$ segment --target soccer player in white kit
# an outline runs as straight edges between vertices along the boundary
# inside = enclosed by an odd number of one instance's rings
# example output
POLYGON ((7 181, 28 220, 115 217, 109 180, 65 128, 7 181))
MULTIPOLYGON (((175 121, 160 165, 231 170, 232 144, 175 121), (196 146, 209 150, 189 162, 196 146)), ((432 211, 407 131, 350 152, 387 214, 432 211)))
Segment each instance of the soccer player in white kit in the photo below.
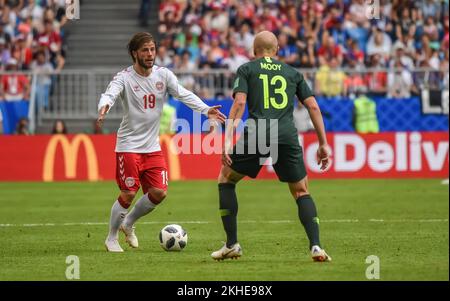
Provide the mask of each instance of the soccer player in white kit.
POLYGON ((152 211, 166 196, 167 192, 168 176, 166 164, 159 142, 159 131, 160 119, 164 103, 169 94, 180 100, 193 110, 206 115, 211 121, 224 123, 226 117, 218 110, 220 106, 209 107, 197 96, 180 85, 172 71, 162 67, 155 66, 156 46, 153 36, 149 33, 143 32, 134 35, 128 44, 128 51, 133 60, 133 65, 118 73, 109 84, 105 92, 101 96, 98 106, 99 114, 97 122, 102 125, 106 114, 119 98, 122 102, 124 113, 123 118, 117 133, 116 150, 116 181, 121 191, 117 201, 112 205, 109 229, 109 233, 105 242, 106 250, 112 252, 124 252, 118 241, 118 230, 124 232, 126 242, 133 248, 138 248, 138 240, 135 234, 134 225, 138 219, 152 211), (128 214, 128 209, 141 185, 144 193, 128 214))

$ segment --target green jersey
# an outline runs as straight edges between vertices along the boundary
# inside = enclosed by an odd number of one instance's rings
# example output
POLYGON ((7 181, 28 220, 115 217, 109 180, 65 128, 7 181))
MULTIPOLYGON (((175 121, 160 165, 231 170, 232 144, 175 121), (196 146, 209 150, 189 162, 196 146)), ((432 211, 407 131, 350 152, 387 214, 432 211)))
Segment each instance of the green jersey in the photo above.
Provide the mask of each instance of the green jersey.
POLYGON ((266 120, 267 127, 269 124, 269 120, 274 119, 278 120, 278 144, 298 144, 298 135, 297 130, 294 124, 293 115, 295 94, 302 103, 304 100, 313 95, 302 75, 292 67, 280 61, 268 57, 264 57, 247 63, 239 67, 234 84, 233 91, 233 95, 238 92, 247 93, 247 102, 249 114, 249 119, 253 119, 258 125, 258 120, 266 120))

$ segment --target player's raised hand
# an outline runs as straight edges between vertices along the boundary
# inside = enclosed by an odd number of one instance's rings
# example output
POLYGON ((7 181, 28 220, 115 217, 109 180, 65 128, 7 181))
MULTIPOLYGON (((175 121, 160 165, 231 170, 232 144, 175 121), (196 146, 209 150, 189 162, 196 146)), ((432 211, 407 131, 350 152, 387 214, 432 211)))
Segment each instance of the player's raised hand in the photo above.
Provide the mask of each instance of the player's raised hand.
POLYGON ((317 163, 322 166, 320 166, 320 169, 323 170, 327 169, 328 166, 330 162, 329 155, 330 157, 330 150, 328 145, 326 144, 319 146, 318 150, 317 151, 317 163))
POLYGON ((220 112, 219 108, 223 107, 220 105, 215 105, 217 106, 212 106, 208 111, 208 118, 213 121, 216 120, 223 124, 225 122, 226 118, 226 116, 222 113, 220 112))

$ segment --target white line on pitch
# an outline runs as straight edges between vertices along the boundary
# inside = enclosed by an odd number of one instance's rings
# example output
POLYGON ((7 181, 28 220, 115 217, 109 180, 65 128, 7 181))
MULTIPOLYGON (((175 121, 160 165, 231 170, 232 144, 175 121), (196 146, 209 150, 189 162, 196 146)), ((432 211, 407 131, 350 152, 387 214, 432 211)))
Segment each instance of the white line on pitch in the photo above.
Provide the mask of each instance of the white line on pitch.
MULTIPOLYGON (((395 219, 391 220, 379 219, 370 219, 366 220, 352 219, 331 219, 327 220, 320 220, 320 222, 325 223, 357 223, 362 222, 385 223, 444 223, 450 221, 447 219, 395 219)), ((108 222, 72 222, 68 223, 37 223, 15 224, 0 224, 0 227, 43 227, 66 226, 73 226, 108 225, 108 222)), ((148 221, 137 223, 140 224, 148 225, 159 224, 207 224, 216 223, 211 221, 148 221)), ((272 224, 295 223, 299 220, 268 220, 270 221, 262 220, 243 220, 238 223, 268 223, 272 224)))

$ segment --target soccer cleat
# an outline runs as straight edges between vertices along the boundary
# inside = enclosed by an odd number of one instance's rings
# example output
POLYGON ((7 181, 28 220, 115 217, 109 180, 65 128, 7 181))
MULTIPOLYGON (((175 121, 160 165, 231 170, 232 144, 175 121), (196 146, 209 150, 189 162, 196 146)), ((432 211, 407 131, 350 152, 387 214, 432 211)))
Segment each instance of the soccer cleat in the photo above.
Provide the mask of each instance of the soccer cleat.
POLYGON ((105 242, 105 246, 107 251, 110 252, 114 252, 118 253, 119 252, 123 252, 123 250, 120 245, 117 238, 112 240, 107 239, 105 242))
POLYGON ((134 226, 130 227, 125 226, 122 222, 120 229, 125 235, 125 240, 131 248, 138 248, 138 240, 136 235, 135 234, 135 228, 134 226))
POLYGON ((318 262, 328 262, 332 260, 330 256, 324 250, 318 246, 313 246, 311 250, 311 254, 313 261, 318 262))
POLYGON ((211 256, 213 259, 218 261, 226 259, 238 259, 241 255, 242 257, 242 249, 239 243, 235 243, 231 248, 228 248, 225 243, 224 246, 219 250, 212 253, 211 256))

